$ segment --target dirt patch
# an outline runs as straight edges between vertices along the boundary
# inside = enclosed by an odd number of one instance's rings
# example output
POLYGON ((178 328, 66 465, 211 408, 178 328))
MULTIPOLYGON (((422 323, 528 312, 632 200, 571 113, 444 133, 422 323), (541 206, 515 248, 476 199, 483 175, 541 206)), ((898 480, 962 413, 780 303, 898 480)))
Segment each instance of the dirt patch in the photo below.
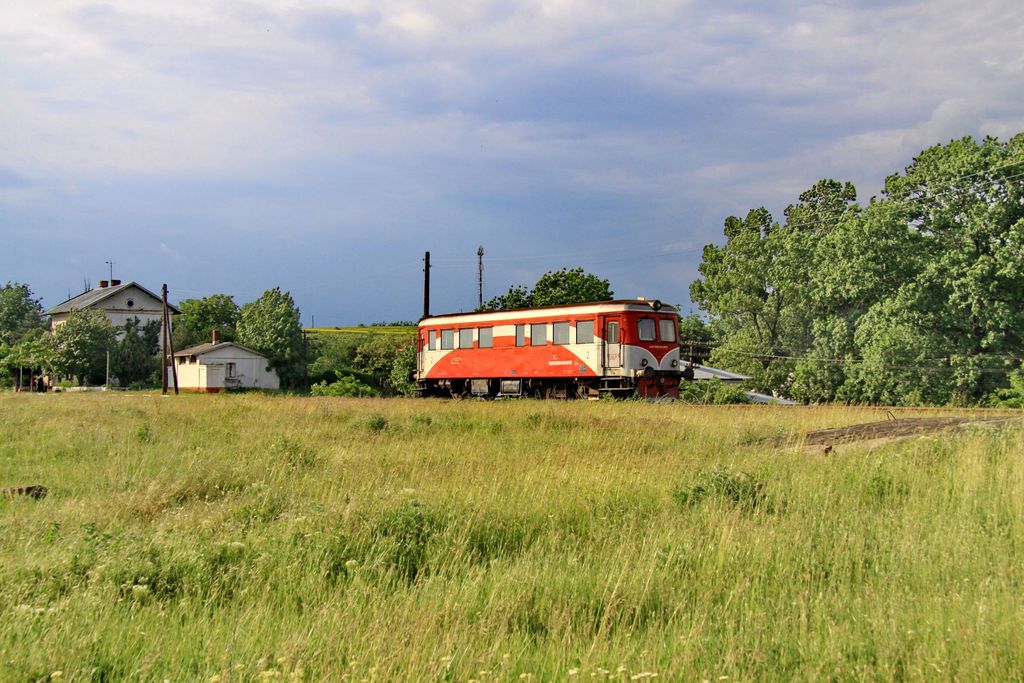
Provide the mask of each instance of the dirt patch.
MULTIPOLYGON (((807 450, 830 452, 833 448, 847 444, 869 442, 873 446, 897 440, 916 437, 946 430, 979 425, 994 425, 1020 419, 1016 416, 956 416, 928 417, 893 419, 809 432, 800 441, 807 450)), ((773 445, 793 444, 793 438, 773 439, 773 445)))

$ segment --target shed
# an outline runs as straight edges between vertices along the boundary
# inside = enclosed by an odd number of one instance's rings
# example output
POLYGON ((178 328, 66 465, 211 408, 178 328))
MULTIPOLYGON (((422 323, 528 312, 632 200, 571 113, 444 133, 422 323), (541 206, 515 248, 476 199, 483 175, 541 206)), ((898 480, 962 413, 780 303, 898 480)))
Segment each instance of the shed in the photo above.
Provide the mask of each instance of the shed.
POLYGON ((214 341, 184 349, 173 354, 180 390, 207 393, 217 393, 226 389, 245 388, 249 389, 278 390, 280 386, 279 378, 273 370, 269 368, 267 358, 257 352, 235 343, 214 341))

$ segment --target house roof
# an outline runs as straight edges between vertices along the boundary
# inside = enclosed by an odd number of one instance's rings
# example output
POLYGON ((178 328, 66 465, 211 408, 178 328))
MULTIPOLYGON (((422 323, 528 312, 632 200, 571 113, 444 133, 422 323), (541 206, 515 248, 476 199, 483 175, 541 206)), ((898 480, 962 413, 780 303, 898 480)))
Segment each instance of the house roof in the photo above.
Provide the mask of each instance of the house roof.
POLYGON ((198 356, 203 355, 214 350, 218 350, 230 347, 236 348, 264 358, 264 355, 254 350, 232 342, 219 342, 215 343, 209 342, 208 342, 183 349, 174 353, 174 357, 185 356, 198 356))
MULTIPOLYGON (((74 310, 79 310, 91 307, 115 294, 133 287, 140 290, 157 301, 162 301, 161 297, 133 281, 114 286, 92 289, 53 307, 45 312, 46 315, 69 313, 74 310)), ((183 312, 172 304, 168 304, 168 308, 172 314, 180 314, 183 312)))

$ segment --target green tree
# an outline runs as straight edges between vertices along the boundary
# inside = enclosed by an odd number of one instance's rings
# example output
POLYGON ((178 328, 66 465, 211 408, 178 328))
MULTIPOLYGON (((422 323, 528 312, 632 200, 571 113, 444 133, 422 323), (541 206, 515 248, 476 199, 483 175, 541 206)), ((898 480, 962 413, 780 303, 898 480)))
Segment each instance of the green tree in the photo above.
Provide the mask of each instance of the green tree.
POLYGON ((300 312, 289 293, 276 288, 266 291, 258 300, 242 306, 236 328, 237 342, 267 356, 270 366, 277 374, 283 387, 293 388, 301 385, 305 375, 306 350, 300 323, 300 312))
POLYGON ((478 310, 484 311, 503 310, 540 306, 561 305, 610 300, 614 297, 608 280, 586 272, 581 268, 568 269, 564 268, 557 271, 548 271, 541 276, 531 291, 521 285, 512 286, 505 294, 494 297, 483 304, 478 310))
POLYGON ((720 342, 711 361, 753 375, 759 388, 778 390, 806 401, 843 401, 908 404, 931 403, 979 404, 1008 385, 1007 376, 1024 352, 1024 208, 1024 137, 1022 133, 1005 144, 990 137, 979 143, 968 137, 922 151, 904 171, 888 177, 883 196, 861 208, 851 184, 827 180, 817 183, 786 209, 786 223, 774 224, 763 209, 727 219, 724 246, 708 245, 690 296, 708 313, 720 342))
POLYGON ((87 383, 100 384, 105 381, 107 354, 115 350, 116 331, 102 311, 94 309, 72 311, 66 321, 57 328, 52 338, 54 354, 54 370, 59 375, 75 376, 80 386, 87 383))
POLYGON ((8 282, 0 288, 0 344, 14 345, 28 332, 44 327, 42 316, 43 309, 40 300, 32 297, 32 292, 26 284, 8 282))
POLYGON ((175 317, 173 334, 175 348, 180 349, 211 341, 212 331, 216 329, 219 341, 233 341, 236 336, 236 328, 241 310, 230 295, 215 294, 208 297, 197 299, 186 299, 179 304, 182 314, 175 317))
POLYGON ((116 351, 112 356, 112 371, 117 377, 122 386, 150 380, 159 368, 159 354, 158 337, 161 326, 159 321, 150 321, 140 331, 138 318, 126 322, 123 328, 123 335, 117 345, 116 351))
POLYGON ((18 342, 12 346, 0 344, 0 370, 5 377, 12 380, 20 374, 21 379, 27 379, 25 371, 29 376, 52 372, 54 365, 54 350, 49 336, 43 329, 35 329, 24 334, 18 342))

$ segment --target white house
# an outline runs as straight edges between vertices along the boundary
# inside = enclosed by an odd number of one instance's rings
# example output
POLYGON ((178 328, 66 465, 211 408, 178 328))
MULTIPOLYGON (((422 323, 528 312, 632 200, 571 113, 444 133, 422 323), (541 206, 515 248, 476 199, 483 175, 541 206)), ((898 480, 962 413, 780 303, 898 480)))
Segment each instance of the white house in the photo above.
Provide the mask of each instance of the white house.
POLYGON ((181 350, 174 354, 179 388, 184 391, 193 391, 205 393, 215 393, 232 388, 245 388, 269 390, 279 390, 279 378, 273 370, 269 369, 267 358, 252 350, 230 342, 217 342, 215 335, 213 341, 181 350))
MULTIPOLYGON (((83 293, 47 310, 45 314, 50 316, 51 333, 66 322, 72 311, 93 308, 103 311, 114 327, 122 334, 127 321, 137 319, 140 328, 151 320, 163 321, 162 298, 135 282, 122 283, 118 280, 100 280, 100 287, 83 293)), ((180 309, 168 303, 168 310, 171 315, 180 314, 180 309)))

